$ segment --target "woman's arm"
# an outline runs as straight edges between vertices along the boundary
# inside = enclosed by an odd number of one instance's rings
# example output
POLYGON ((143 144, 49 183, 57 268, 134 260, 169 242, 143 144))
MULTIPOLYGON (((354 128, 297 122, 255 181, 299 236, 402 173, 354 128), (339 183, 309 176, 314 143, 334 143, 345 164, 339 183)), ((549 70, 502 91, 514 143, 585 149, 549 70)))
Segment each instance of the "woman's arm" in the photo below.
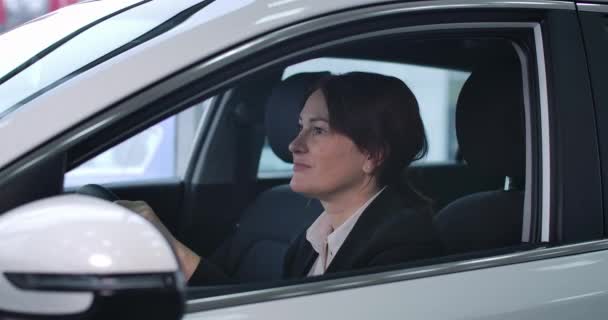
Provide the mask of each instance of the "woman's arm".
POLYGON ((183 272, 186 280, 190 280, 195 271, 198 267, 201 261, 201 257, 174 237, 164 225, 150 206, 145 201, 139 201, 117 200, 115 203, 137 213, 153 224, 168 238, 177 254, 183 272))

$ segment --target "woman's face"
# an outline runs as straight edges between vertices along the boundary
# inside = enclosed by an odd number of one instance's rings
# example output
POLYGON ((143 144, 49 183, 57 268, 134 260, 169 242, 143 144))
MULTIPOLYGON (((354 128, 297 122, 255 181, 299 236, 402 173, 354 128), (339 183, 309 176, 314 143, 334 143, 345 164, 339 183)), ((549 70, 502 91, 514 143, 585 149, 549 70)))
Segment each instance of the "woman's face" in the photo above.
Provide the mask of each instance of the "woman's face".
POLYGON ((323 200, 327 200, 331 197, 364 185, 369 180, 372 162, 367 155, 361 152, 351 139, 343 134, 333 131, 330 126, 329 115, 325 99, 321 91, 317 90, 308 98, 300 115, 299 123, 300 131, 297 137, 290 143, 289 148, 293 155, 294 165, 294 174, 289 184, 293 191, 323 200))

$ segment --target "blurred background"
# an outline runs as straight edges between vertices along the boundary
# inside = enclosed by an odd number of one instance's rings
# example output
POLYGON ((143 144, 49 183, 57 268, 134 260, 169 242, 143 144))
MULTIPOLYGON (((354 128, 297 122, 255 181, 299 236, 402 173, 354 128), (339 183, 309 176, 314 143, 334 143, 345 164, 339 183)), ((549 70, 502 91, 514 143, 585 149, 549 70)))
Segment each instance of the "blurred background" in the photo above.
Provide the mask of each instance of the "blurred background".
POLYGON ((0 0, 0 33, 4 32, 30 20, 68 5, 83 1, 85 0, 0 0))

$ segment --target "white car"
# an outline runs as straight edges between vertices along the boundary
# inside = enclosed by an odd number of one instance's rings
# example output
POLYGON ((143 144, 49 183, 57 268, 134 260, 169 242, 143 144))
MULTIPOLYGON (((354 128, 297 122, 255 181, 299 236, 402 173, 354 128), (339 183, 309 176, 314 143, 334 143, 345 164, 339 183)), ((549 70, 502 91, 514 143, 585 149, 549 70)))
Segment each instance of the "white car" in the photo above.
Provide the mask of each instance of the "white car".
POLYGON ((318 319, 605 319, 608 315, 608 188, 608 1, 520 0, 440 0, 418 1, 347 0, 179 0, 101 0, 74 4, 0 35, 0 318, 41 316, 61 318, 318 319), (321 213, 318 205, 290 191, 286 184, 291 175, 287 145, 297 125, 294 115, 307 84, 325 72, 341 73, 351 71, 371 71, 401 78, 417 96, 429 140, 429 155, 406 171, 403 178, 435 203, 435 221, 446 255, 421 261, 294 280, 281 279, 281 260, 289 243, 321 213), (199 254, 221 265, 238 281, 234 284, 186 287, 174 254, 162 234, 137 216, 107 201, 115 197, 147 201, 172 233, 199 254))

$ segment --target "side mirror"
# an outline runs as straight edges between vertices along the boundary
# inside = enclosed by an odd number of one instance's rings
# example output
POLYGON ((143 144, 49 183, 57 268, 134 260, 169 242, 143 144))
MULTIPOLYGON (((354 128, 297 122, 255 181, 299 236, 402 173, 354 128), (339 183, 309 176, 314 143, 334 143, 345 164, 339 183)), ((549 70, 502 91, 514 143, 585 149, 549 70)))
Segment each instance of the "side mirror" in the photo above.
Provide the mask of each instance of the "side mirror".
POLYGON ((184 299, 185 283, 175 253, 164 235, 145 219, 113 203, 82 195, 62 195, 30 203, 12 210, 0 216, 0 319, 23 319, 43 317, 62 319, 181 319, 185 306, 184 299))

